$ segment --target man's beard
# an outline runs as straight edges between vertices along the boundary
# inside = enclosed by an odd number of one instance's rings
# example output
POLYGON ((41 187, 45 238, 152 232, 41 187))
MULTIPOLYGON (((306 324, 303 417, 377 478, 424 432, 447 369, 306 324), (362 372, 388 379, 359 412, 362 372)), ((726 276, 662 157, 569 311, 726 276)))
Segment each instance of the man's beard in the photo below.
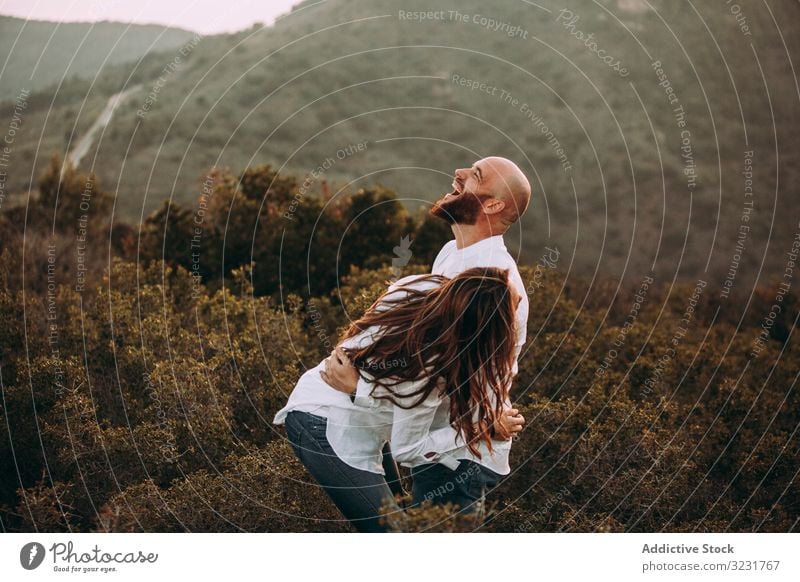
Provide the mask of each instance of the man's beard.
POLYGON ((430 210, 430 214, 442 219, 450 224, 475 225, 482 210, 482 201, 489 196, 485 195, 476 195, 463 193, 451 200, 446 202, 442 200, 437 201, 430 210))

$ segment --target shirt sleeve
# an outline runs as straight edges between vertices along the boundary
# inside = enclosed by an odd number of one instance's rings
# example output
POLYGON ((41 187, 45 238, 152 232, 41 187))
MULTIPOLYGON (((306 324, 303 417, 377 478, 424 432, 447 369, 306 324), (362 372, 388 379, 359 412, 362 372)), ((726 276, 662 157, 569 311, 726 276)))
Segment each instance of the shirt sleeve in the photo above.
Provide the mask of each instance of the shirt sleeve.
POLYGON ((360 374, 357 383, 356 391, 353 402, 356 406, 364 408, 375 408, 380 405, 380 401, 371 395, 373 378, 369 380, 364 379, 360 374))
MULTIPOLYGON (((393 404, 393 421, 391 441, 392 454, 397 461, 408 466, 440 462, 448 466, 452 460, 446 454, 460 448, 464 445, 457 442, 459 435, 450 425, 434 430, 430 430, 437 410, 443 402, 439 390, 435 390, 422 402, 409 410, 393 404)), ((410 390, 420 388, 412 383, 407 383, 410 390)), ((402 384, 397 392, 399 393, 407 387, 402 384)))
MULTIPOLYGON (((431 431, 429 430, 423 435, 416 434, 418 438, 414 439, 414 433, 406 430, 399 434, 395 434, 394 427, 398 426, 397 416, 395 416, 391 446, 392 454, 398 462, 408 466, 415 466, 427 463, 441 463, 451 469, 455 469, 459 463, 447 454, 456 451, 464 447, 464 443, 459 443, 460 434, 449 426, 431 431)), ((403 412, 415 412, 417 408, 403 412)), ((412 423, 418 423, 414 419, 412 423)))
MULTIPOLYGON (((443 400, 438 389, 434 389, 425 400, 411 408, 404 408, 392 403, 393 416, 392 425, 391 446, 393 455, 398 462, 411 466, 426 463, 442 462, 447 465, 446 453, 461 448, 457 441, 458 433, 450 426, 430 430, 436 413, 443 400)), ((378 408, 384 399, 373 397, 370 393, 372 389, 372 381, 359 377, 354 404, 364 408, 378 408)), ((427 377, 420 380, 403 382, 393 386, 392 391, 400 397, 412 394, 425 386, 430 381, 427 377)), ((418 400, 418 396, 408 398, 409 405, 418 400)))

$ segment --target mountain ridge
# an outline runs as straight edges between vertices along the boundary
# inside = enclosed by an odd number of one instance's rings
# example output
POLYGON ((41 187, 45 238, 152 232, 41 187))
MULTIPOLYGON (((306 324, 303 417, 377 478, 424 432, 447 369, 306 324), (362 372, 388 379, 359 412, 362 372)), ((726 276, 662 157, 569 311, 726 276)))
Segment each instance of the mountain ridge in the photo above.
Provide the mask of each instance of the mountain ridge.
MULTIPOLYGON (((423 22, 402 18, 395 3, 382 0, 354 3, 333 0, 323 3, 304 3, 269 27, 204 38, 168 75, 163 72, 177 52, 156 54, 134 69, 119 66, 100 76, 94 89, 77 85, 27 117, 31 132, 19 145, 42 168, 53 150, 64 157, 70 131, 76 140, 93 122, 109 96, 133 84, 143 84, 145 96, 164 78, 155 101, 143 114, 143 97, 123 104, 84 160, 117 195, 119 218, 136 221, 168 198, 188 207, 196 203, 200 178, 214 165, 242 170, 264 162, 300 179, 348 144, 366 143, 364 150, 332 163, 323 179, 355 189, 378 182, 394 190, 409 207, 423 206, 445 192, 453 171, 485 155, 500 154, 515 160, 530 177, 535 191, 531 210, 508 238, 528 262, 534 262, 547 244, 570 250, 575 268, 612 274, 679 271, 682 277, 727 271, 740 219, 743 149, 754 149, 761 161, 755 170, 762 192, 752 224, 755 230, 741 263, 755 273, 773 237, 788 238, 795 230, 788 213, 772 211, 785 202, 770 199, 770 190, 790 191, 800 185, 798 163, 786 153, 778 166, 774 141, 788 149, 797 140, 789 128, 799 120, 790 68, 777 32, 786 40, 790 56, 800 55, 797 3, 773 1, 770 14, 747 11, 754 41, 745 37, 733 15, 714 6, 698 6, 693 14, 667 2, 650 2, 654 10, 639 10, 637 2, 576 0, 568 14, 508 1, 489 7, 472 0, 453 8, 442 3, 407 2, 403 10, 443 10, 442 19, 423 22), (681 128, 653 64, 658 61, 685 112, 690 135, 695 184, 689 189, 681 148, 681 128), (488 20, 520 27, 527 39, 493 30, 488 20), (630 73, 624 77, 597 56, 602 51, 630 73), (87 102, 85 112, 73 119, 80 102, 87 102), (771 110, 780 120, 773 136, 771 110), (51 111, 50 128, 42 119, 51 111)), ((33 186, 17 175, 8 182, 19 193, 33 186)), ((768 264, 777 269, 781 260, 770 257, 768 264)))
POLYGON ((12 99, 21 86, 34 91, 51 90, 65 75, 90 78, 100 72, 104 61, 113 66, 136 60, 149 52, 156 52, 176 48, 198 34, 185 29, 155 24, 132 24, 107 20, 96 22, 61 22, 45 20, 32 20, 0 14, 0 55, 7 55, 0 70, 0 100, 12 99))

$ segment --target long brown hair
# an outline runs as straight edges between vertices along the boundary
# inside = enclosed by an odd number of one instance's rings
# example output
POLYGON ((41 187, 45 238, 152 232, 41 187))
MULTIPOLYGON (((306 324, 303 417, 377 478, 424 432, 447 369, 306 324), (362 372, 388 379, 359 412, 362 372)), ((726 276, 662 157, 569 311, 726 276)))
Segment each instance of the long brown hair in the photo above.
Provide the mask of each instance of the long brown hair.
POLYGON ((461 434, 470 450, 480 457, 476 444, 483 439, 492 451, 492 428, 501 414, 510 384, 515 344, 514 304, 508 281, 508 271, 495 268, 472 268, 450 279, 430 274, 382 295, 344 334, 347 339, 376 325, 380 329, 372 343, 364 347, 345 350, 363 378, 367 369, 374 380, 373 394, 378 384, 389 393, 375 397, 388 399, 401 408, 412 408, 426 399, 437 386, 440 377, 444 379, 444 393, 450 397, 450 424, 461 434), (403 382, 425 379, 431 380, 421 388, 401 397, 392 388, 403 382), (416 286, 420 279, 437 283, 432 288, 422 289, 416 286))

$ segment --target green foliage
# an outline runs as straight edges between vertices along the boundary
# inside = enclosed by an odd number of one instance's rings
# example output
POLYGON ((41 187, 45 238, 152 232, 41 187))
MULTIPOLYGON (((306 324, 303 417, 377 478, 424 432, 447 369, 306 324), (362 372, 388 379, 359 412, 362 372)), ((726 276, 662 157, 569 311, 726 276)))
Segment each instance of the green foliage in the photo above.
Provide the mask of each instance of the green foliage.
POLYGON ((392 249, 413 226, 404 208, 396 198, 394 192, 378 187, 374 189, 361 189, 351 196, 343 215, 345 227, 342 242, 342 255, 355 265, 374 267, 390 262, 392 249), (390 246, 385 246, 388 242, 390 246))
MULTIPOLYGON (((474 515, 466 515, 459 513, 459 508, 450 503, 442 505, 433 505, 430 500, 426 500, 418 507, 408 507, 403 511, 390 510, 390 506, 383 506, 382 511, 382 518, 391 531, 401 533, 466 533, 478 530, 481 524, 492 511, 487 512, 484 506, 480 506, 474 515)), ((410 506, 412 499, 410 495, 400 499, 401 503, 410 506)))
POLYGON ((64 77, 77 76, 87 79, 95 78, 103 66, 107 67, 140 59, 147 53, 175 49, 193 38, 193 33, 185 30, 154 25, 140 25, 115 22, 71 23, 38 21, 7 16, 0 16, 0 54, 9 55, 3 73, 3 83, 0 87, 0 100, 15 98, 20 88, 40 90, 60 82, 64 77))
POLYGON ((152 531, 167 532, 191 531, 200 532, 270 532, 349 531, 349 526, 326 497, 319 495, 318 488, 296 461, 289 445, 285 442, 275 441, 261 449, 241 456, 231 456, 215 471, 200 470, 176 481, 165 491, 149 480, 132 486, 112 497, 98 516, 97 529, 101 531, 122 532, 152 531))
MULTIPOLYGON (((108 128, 82 161, 118 192, 115 214, 132 223, 155 211, 166 197, 186 209, 196 204, 196 179, 210 166, 248 168, 241 176, 244 198, 261 203, 266 183, 251 182, 249 172, 265 160, 284 159, 281 173, 295 174, 300 185, 324 164, 315 182, 346 183, 369 191, 376 180, 397 193, 411 213, 449 191, 452 172, 487 154, 503 155, 517 161, 534 184, 531 209, 508 237, 521 246, 523 261, 533 263, 545 244, 574 249, 574 268, 586 272, 599 264, 609 277, 647 271, 655 261, 657 274, 691 276, 707 272, 721 279, 728 270, 741 220, 743 149, 754 150, 754 179, 765 193, 780 189, 780 196, 757 196, 736 286, 749 287, 761 265, 762 249, 789 240, 798 226, 787 204, 800 185, 796 158, 777 154, 797 147, 798 106, 789 56, 800 51, 800 22, 794 2, 777 2, 769 10, 748 10, 747 23, 767 57, 756 59, 729 12, 701 2, 694 11, 677 9, 665 0, 631 3, 575 0, 568 9, 580 18, 575 25, 608 56, 621 61, 630 74, 624 78, 614 72, 552 13, 515 0, 493 3, 491 19, 520 26, 528 38, 511 37, 470 22, 363 18, 398 12, 393 0, 371 0, 358 7, 344 0, 312 4, 268 28, 206 37, 186 55, 179 54, 175 41, 185 33, 168 29, 150 55, 139 61, 151 31, 134 26, 122 36, 119 24, 96 24, 93 33, 112 29, 122 39, 110 61, 129 39, 140 38, 131 62, 104 67, 94 80, 67 80, 58 90, 31 94, 18 132, 6 189, 22 203, 32 176, 44 172, 51 152, 63 152, 89 129, 110 96, 137 83, 142 87, 118 107, 108 128), (687 117, 698 178, 697 187, 688 192, 676 115, 652 67, 653 61, 660 61, 687 117), (552 131, 574 169, 566 172, 543 126, 552 131), (453 75, 495 88, 494 95, 458 84, 453 75), (159 95, 144 117, 137 114, 154 87, 159 95), (366 142, 366 150, 339 156, 344 147, 366 142), (767 93, 757 81, 762 75, 776 87, 767 93), (181 65, 163 73, 178 54, 181 65), (686 31, 679 42, 672 30, 686 31), (646 39, 646 54, 636 39, 646 39)), ((225 243, 239 264, 283 231, 259 229, 253 242, 255 209, 237 201, 230 221, 249 239, 225 243)), ((21 37, 4 72, 2 89, 14 94, 17 83, 6 75, 33 70, 15 59, 23 54, 35 61, 53 25, 28 22, 25 32, 37 30, 36 40, 21 37)), ((71 57, 84 25, 61 25, 38 67, 64 73, 63 58, 71 57)), ((106 57, 105 43, 90 36, 69 72, 106 57)), ((403 10, 453 10, 449 3, 406 0, 403 10)), ((484 15, 485 1, 461 0, 458 10, 465 15, 484 15)), ((347 272, 326 267, 317 275, 328 284, 347 272)), ((767 271, 780 269, 781 254, 769 252, 764 260, 767 271)), ((14 20, 2 42, 14 42, 22 21, 14 20)), ((357 242, 346 239, 356 264, 365 258, 357 242)), ((255 275, 274 288, 277 282, 256 267, 255 275)), ((14 116, 10 101, 0 111, 5 120, 14 116)), ((276 187, 281 196, 293 188, 290 184, 276 187)), ((294 291, 308 281, 291 281, 294 291)), ((292 251, 305 250, 296 240, 292 251)))
MULTIPOLYGON (((273 419, 301 374, 327 354, 345 326, 364 311, 394 278, 428 270, 425 264, 394 265, 369 252, 337 269, 338 242, 349 221, 380 206, 377 223, 353 223, 371 248, 391 249, 399 233, 410 233, 412 253, 427 219, 408 216, 389 191, 377 189, 325 199, 295 195, 296 181, 264 167, 237 177, 221 170, 210 173, 214 194, 205 202, 203 262, 223 248, 221 237, 229 220, 237 222, 230 244, 237 259, 225 262, 225 280, 207 284, 196 276, 186 242, 197 213, 171 203, 149 218, 141 235, 139 263, 122 242, 131 232, 122 224, 107 265, 108 225, 100 221, 88 234, 90 268, 83 287, 76 286, 74 216, 61 222, 55 237, 48 222, 33 222, 23 234, 5 217, 0 217, 0 383, 0 464, 0 522, 6 531, 349 531, 349 527, 296 460, 273 419), (272 232, 251 265, 241 230, 257 226, 272 232), (17 265, 47 244, 54 244, 54 269, 48 273, 46 252, 28 264, 24 289, 17 265), (279 261, 275 241, 280 239, 294 261, 279 261), (298 266, 310 252, 315 270, 308 276, 298 266), (278 236, 274 234, 282 220, 292 225, 278 236)), ((521 268, 530 301, 529 333, 512 396, 528 422, 512 449, 512 472, 489 497, 486 531, 790 531, 799 512, 797 425, 800 402, 796 388, 800 354, 791 332, 799 314, 796 297, 789 293, 760 354, 751 351, 775 295, 775 287, 758 287, 747 313, 737 312, 739 303, 706 289, 689 324, 681 322, 694 284, 652 284, 633 321, 629 317, 641 281, 588 281, 552 268, 521 268)), ((452 508, 424 507, 393 518, 392 527, 402 531, 470 531, 476 528, 453 517, 452 508)), ((33 216, 53 203, 52 191, 71 191, 89 177, 74 172, 61 184, 55 162, 30 210, 33 216)), ((103 199, 98 185, 92 200, 103 199)))

